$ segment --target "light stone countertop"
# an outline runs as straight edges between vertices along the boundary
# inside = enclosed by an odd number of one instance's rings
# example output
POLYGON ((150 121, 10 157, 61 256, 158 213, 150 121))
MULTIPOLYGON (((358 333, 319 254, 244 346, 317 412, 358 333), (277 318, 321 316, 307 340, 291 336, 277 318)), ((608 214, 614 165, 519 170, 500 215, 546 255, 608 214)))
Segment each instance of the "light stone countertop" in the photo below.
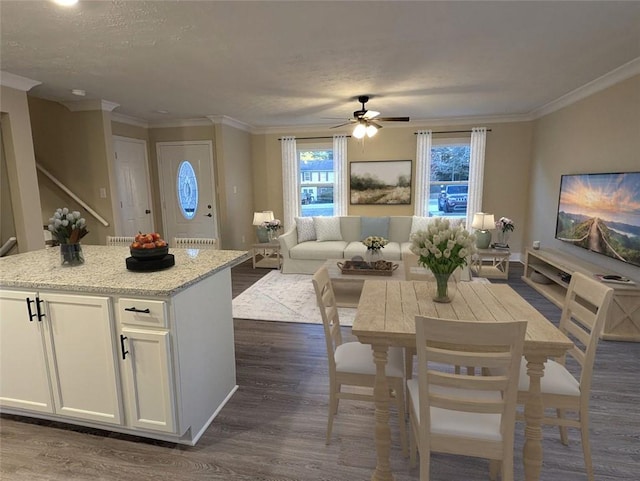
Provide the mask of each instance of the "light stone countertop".
POLYGON ((130 254, 128 247, 120 247, 89 245, 82 245, 85 261, 84 265, 69 267, 61 267, 59 247, 50 247, 40 250, 0 258, 0 287, 5 288, 47 289, 81 293, 130 295, 156 297, 169 297, 204 278, 236 265, 249 258, 247 251, 203 249, 169 248, 169 253, 175 256, 175 266, 162 270, 150 272, 139 272, 127 270, 125 260, 130 254))

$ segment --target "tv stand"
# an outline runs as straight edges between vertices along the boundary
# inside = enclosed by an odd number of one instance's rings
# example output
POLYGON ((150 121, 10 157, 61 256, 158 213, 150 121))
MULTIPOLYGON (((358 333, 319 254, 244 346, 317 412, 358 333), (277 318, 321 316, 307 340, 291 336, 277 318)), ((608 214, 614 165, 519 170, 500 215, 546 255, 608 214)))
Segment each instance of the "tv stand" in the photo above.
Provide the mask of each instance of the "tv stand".
MULTIPOLYGON (((526 249, 525 254, 524 274, 522 280, 557 306, 562 308, 568 287, 567 277, 577 271, 594 278, 596 274, 615 274, 595 265, 561 252, 549 249, 526 249)), ((608 340, 633 341, 640 342, 640 284, 636 279, 633 284, 627 285, 615 283, 607 283, 614 291, 614 297, 606 319, 601 338, 608 340)))

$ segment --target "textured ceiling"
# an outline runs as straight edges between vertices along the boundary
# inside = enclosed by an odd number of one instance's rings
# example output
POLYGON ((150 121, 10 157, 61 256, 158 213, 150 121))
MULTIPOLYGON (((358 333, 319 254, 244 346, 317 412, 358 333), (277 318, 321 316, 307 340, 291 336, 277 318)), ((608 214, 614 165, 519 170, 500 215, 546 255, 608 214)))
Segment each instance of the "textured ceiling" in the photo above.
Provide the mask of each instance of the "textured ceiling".
POLYGON ((526 115, 640 56, 640 2, 592 1, 407 2, 397 1, 372 2, 112 1, 83 1, 69 10, 45 1, 0 1, 1 36, 0 70, 42 82, 29 95, 60 101, 79 100, 69 92, 72 88, 85 89, 87 99, 103 99, 120 105, 114 112, 153 122, 225 115, 255 128, 335 124, 359 108, 355 96, 369 93, 372 98, 367 107, 388 116, 409 115, 413 120, 526 115))

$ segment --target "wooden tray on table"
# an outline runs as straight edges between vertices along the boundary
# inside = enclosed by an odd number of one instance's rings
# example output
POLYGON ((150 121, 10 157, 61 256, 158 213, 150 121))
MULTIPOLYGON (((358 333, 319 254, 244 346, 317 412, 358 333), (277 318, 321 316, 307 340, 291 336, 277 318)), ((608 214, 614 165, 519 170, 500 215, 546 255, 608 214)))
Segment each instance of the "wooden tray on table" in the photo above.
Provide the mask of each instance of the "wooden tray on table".
POLYGON ((342 275, 362 275, 385 276, 392 276, 393 272, 400 266, 391 262, 382 260, 376 261, 373 265, 365 261, 359 261, 347 260, 343 262, 337 262, 337 266, 340 268, 342 275))

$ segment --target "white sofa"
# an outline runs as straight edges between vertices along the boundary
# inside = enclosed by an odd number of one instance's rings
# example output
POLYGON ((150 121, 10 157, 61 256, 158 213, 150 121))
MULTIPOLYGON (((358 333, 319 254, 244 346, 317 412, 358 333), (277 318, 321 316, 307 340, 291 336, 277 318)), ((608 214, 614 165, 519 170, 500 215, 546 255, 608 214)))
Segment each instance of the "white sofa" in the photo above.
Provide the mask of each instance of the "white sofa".
POLYGON ((369 222, 373 219, 381 218, 367 218, 359 216, 343 216, 339 218, 341 240, 309 240, 298 243, 298 230, 295 226, 278 238, 283 259, 282 270, 283 274, 312 274, 328 259, 350 259, 357 255, 365 257, 367 248, 362 244, 362 240, 368 235, 381 235, 389 240, 388 244, 381 250, 384 260, 401 260, 403 253, 410 253, 410 233, 422 229, 429 223, 429 218, 410 216, 388 216, 388 232, 372 232, 369 222), (366 232, 362 232, 361 224, 365 218, 366 232))

